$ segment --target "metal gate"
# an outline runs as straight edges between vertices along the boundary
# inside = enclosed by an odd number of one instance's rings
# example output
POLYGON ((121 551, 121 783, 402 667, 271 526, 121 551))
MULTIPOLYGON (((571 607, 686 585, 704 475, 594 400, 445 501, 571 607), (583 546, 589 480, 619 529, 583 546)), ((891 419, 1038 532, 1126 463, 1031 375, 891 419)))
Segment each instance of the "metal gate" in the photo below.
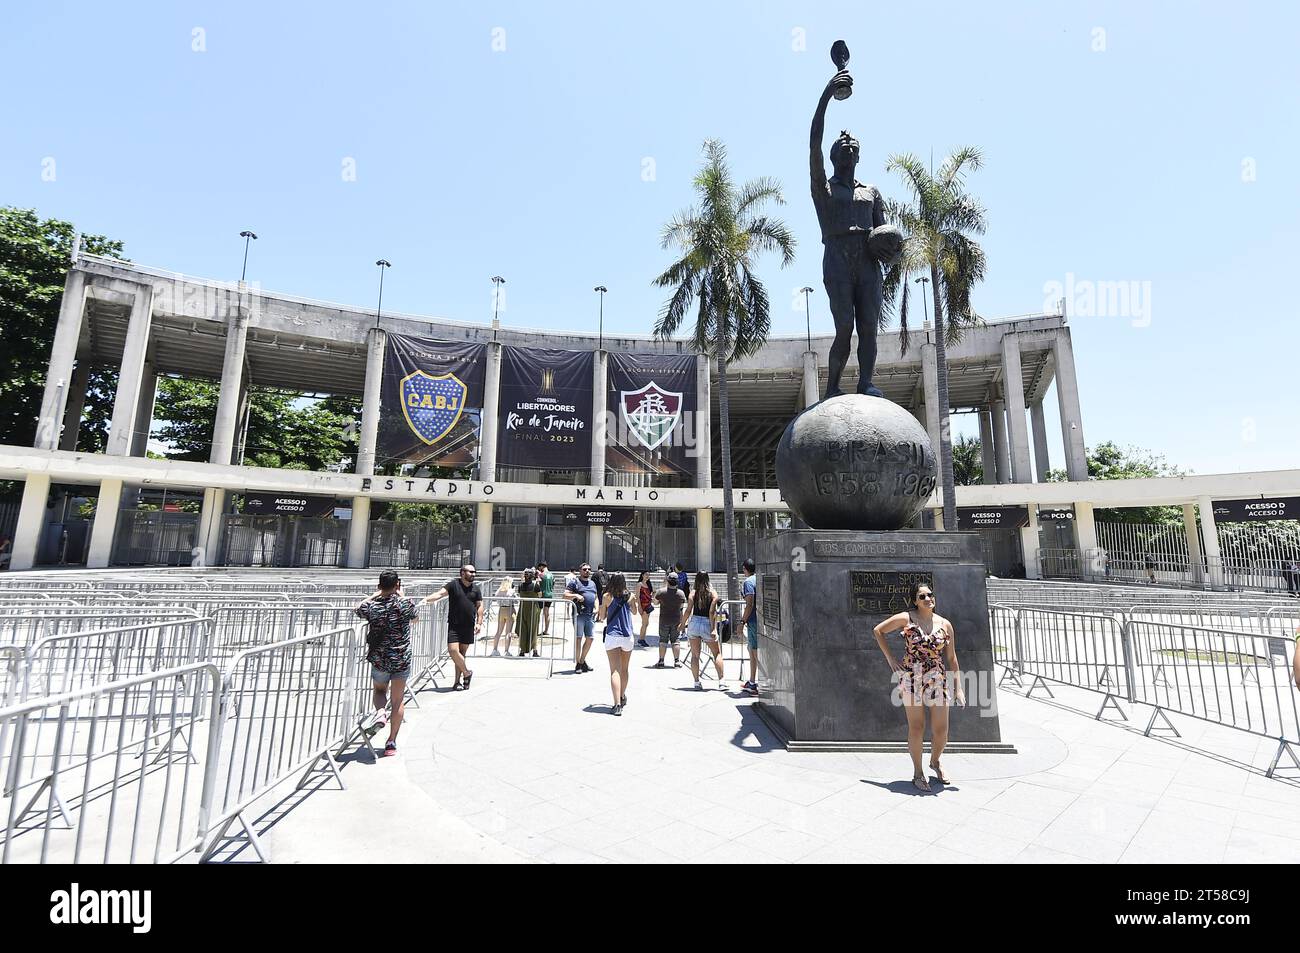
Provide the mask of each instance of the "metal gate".
POLYGON ((111 564, 123 566, 190 566, 193 562, 200 517, 198 513, 167 511, 149 511, 132 508, 119 510, 111 564))
POLYGON ((266 515, 230 514, 224 517, 223 548, 223 566, 275 567, 345 566, 350 519, 300 517, 291 515, 266 515))
POLYGON ((505 567, 516 568, 534 566, 543 559, 553 571, 568 570, 588 560, 588 527, 584 525, 535 525, 502 523, 493 525, 492 544, 494 554, 499 550, 503 555, 505 567))
POLYGON ((455 569, 471 558, 475 526, 474 522, 454 523, 437 523, 425 521, 398 521, 376 520, 370 522, 370 543, 368 561, 369 567, 419 569, 447 568, 455 569))

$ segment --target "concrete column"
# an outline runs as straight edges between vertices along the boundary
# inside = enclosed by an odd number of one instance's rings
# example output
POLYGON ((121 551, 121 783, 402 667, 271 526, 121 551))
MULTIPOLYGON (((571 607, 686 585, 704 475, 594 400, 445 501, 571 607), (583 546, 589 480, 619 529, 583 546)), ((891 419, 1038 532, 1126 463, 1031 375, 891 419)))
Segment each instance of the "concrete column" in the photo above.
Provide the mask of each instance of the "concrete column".
POLYGON ((138 285, 132 306, 121 363, 109 435, 105 453, 110 455, 129 456, 145 366, 150 334, 153 288, 149 285, 138 285))
POLYGON ((1038 510, 1037 504, 1030 503, 1027 507, 1029 515, 1028 525, 1020 529, 1020 534, 1022 554, 1027 579, 1041 579, 1039 560, 1040 527, 1037 516, 1038 510))
POLYGON ((121 501, 123 485, 122 480, 114 478, 103 478, 101 483, 90 535, 86 558, 86 568, 105 568, 110 565, 115 533, 121 501))
POLYGON ((486 353, 487 357, 480 434, 479 480, 486 482, 495 482, 497 465, 499 401, 503 345, 494 341, 487 344, 486 353))
POLYGON ((712 572, 714 559, 713 510, 706 508, 696 509, 696 571, 712 572))
POLYGON ((1071 341, 1068 329, 1063 328, 1058 330, 1053 342, 1053 355, 1055 370, 1055 379, 1059 405, 1067 475, 1070 481, 1084 481, 1088 479, 1086 455, 1076 374, 1071 341))
POLYGON ((374 476, 376 464, 376 449, 386 342, 386 332, 373 327, 368 333, 366 366, 361 427, 355 473, 364 476, 374 476))
POLYGON ((371 502, 368 496, 357 496, 352 498, 352 515, 350 519, 346 563, 348 568, 359 569, 366 568, 368 561, 369 529, 371 502))
POLYGON ((1191 503, 1183 504, 1183 521, 1186 543, 1189 556, 1189 568, 1191 581, 1202 585, 1205 580, 1205 573, 1196 519, 1196 505, 1191 503))
POLYGON ((83 354, 78 357, 68 390, 62 432, 58 445, 59 450, 75 451, 79 435, 80 425, 84 413, 88 390, 90 367, 89 355, 83 354))
POLYGON ((997 480, 996 453, 994 441, 992 415, 989 409, 980 409, 979 415, 982 467, 982 483, 988 485, 995 484, 997 480))
POLYGON ((1210 496, 1200 496, 1197 501, 1201 526, 1201 536, 1203 541, 1207 566, 1206 577, 1211 587, 1220 587, 1224 585, 1224 577, 1221 554, 1213 510, 1213 504, 1210 496))
POLYGON ((241 307, 228 316, 222 373, 209 462, 226 465, 236 461, 235 453, 244 384, 243 376, 248 318, 241 307))
POLYGON ((1047 482, 1050 468, 1050 461, 1047 440, 1044 409, 1041 400, 1031 404, 1029 409, 1030 413, 1034 455, 1034 468, 1037 481, 1041 483, 1047 482))
POLYGON ((934 525, 935 530, 944 530, 944 526, 943 509, 941 507, 933 509, 934 525))
POLYGON ((130 451, 132 457, 145 457, 155 404, 158 376, 151 361, 146 363, 142 378, 134 422, 130 451))
POLYGON ((999 485, 1011 482, 1010 459, 1006 424, 1007 420, 1004 401, 999 400, 992 402, 990 410, 994 441, 994 449, 996 469, 996 481, 999 485))
POLYGON ((1091 503, 1077 502, 1074 504, 1076 544, 1079 554, 1081 570, 1085 578, 1103 579, 1105 575, 1105 560, 1098 546, 1093 508, 1091 503))
POLYGON ((605 486, 606 447, 608 426, 607 415, 607 351, 597 349, 594 353, 593 370, 593 427, 591 451, 590 486, 605 486))
POLYGON ((805 408, 816 404, 820 399, 820 389, 817 354, 811 350, 803 354, 803 404, 805 408))
POLYGON ((590 525, 588 529, 587 552, 586 558, 593 570, 604 562, 605 538, 605 525, 590 525))
POLYGON ((60 313, 52 346, 34 445, 37 449, 53 449, 60 444, 60 423, 65 419, 65 410, 74 368, 83 319, 86 290, 84 273, 72 268, 68 273, 60 308, 60 313))
POLYGON ((695 430, 696 448, 696 487, 704 489, 712 488, 711 398, 711 367, 708 355, 697 355, 697 402, 698 412, 695 430))
POLYGON ((1023 388, 1023 378, 1018 336, 1014 333, 1006 333, 1002 339, 1003 386, 1008 426, 1010 474, 1012 483, 1033 483, 1030 461, 1030 448, 1023 388))
POLYGON ((474 541, 472 552, 476 567, 487 567, 491 565, 492 532, 493 516, 493 504, 489 502, 477 502, 476 507, 476 519, 474 541))
POLYGON ((30 473, 26 477, 13 539, 10 569, 15 570, 31 569, 35 561, 40 535, 45 523, 51 481, 49 475, 30 473))
POLYGON ((940 453, 940 426, 941 414, 946 413, 948 408, 939 408, 938 385, 937 353, 934 345, 928 343, 921 346, 922 369, 926 423, 933 450, 937 460, 940 453))
POLYGON ((219 489, 205 488, 200 518, 198 545, 202 552, 198 554, 203 566, 214 566, 221 565, 221 541, 224 519, 224 507, 226 499, 226 491, 219 489))

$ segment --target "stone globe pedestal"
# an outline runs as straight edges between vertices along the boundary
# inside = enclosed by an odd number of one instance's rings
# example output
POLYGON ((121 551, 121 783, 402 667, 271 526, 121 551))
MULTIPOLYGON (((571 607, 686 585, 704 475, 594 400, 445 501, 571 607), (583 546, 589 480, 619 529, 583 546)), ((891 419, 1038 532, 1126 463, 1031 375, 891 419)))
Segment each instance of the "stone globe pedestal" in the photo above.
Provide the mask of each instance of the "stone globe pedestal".
POLYGON ((857 394, 846 394, 826 399, 800 413, 787 427, 776 452, 776 475, 783 497, 793 514, 812 528, 867 530, 897 530, 910 525, 936 488, 936 453, 925 430, 911 414, 888 399, 857 394))
MULTIPOLYGON (((759 540, 756 554, 760 660, 766 676, 755 711, 790 751, 906 751, 907 721, 896 690, 897 680, 874 639, 873 626, 905 608, 912 583, 928 583, 937 594, 936 612, 952 621, 968 705, 951 712, 949 752, 1015 754, 1000 735, 982 547, 979 533, 906 529, 933 494, 937 457, 924 429, 907 411, 886 399, 854 394, 828 398, 799 414, 786 430, 777 450, 776 475, 785 503, 809 528, 785 530, 759 540)), ((892 633, 896 658, 904 652, 900 633, 892 633)))

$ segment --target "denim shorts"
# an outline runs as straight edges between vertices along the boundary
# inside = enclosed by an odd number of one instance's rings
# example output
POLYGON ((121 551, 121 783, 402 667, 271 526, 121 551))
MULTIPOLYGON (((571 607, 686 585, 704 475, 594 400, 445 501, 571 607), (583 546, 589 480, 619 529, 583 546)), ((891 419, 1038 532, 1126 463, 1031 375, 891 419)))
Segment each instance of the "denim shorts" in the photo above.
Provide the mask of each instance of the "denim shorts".
POLYGON ((386 685, 393 679, 409 680, 411 672, 411 668, 409 666, 398 672, 388 672, 377 667, 372 666, 372 681, 377 685, 386 685))
POLYGON ((594 616, 587 614, 578 614, 575 618, 575 637, 587 639, 594 638, 594 616))
POLYGON ((746 625, 747 645, 748 649, 756 652, 759 648, 757 625, 746 625))

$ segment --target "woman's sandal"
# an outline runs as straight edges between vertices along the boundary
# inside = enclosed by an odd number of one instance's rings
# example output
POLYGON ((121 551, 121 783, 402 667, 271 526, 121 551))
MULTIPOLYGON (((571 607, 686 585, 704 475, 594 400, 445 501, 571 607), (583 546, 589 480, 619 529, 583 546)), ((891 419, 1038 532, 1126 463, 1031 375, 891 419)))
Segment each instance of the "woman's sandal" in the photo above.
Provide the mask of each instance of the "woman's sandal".
POLYGON ((942 784, 947 785, 951 783, 950 779, 945 776, 941 767, 936 762, 931 762, 930 767, 935 774, 937 780, 942 784))
POLYGON ((914 777, 912 780, 913 785, 919 790, 929 792, 931 789, 928 781, 923 774, 914 777))

